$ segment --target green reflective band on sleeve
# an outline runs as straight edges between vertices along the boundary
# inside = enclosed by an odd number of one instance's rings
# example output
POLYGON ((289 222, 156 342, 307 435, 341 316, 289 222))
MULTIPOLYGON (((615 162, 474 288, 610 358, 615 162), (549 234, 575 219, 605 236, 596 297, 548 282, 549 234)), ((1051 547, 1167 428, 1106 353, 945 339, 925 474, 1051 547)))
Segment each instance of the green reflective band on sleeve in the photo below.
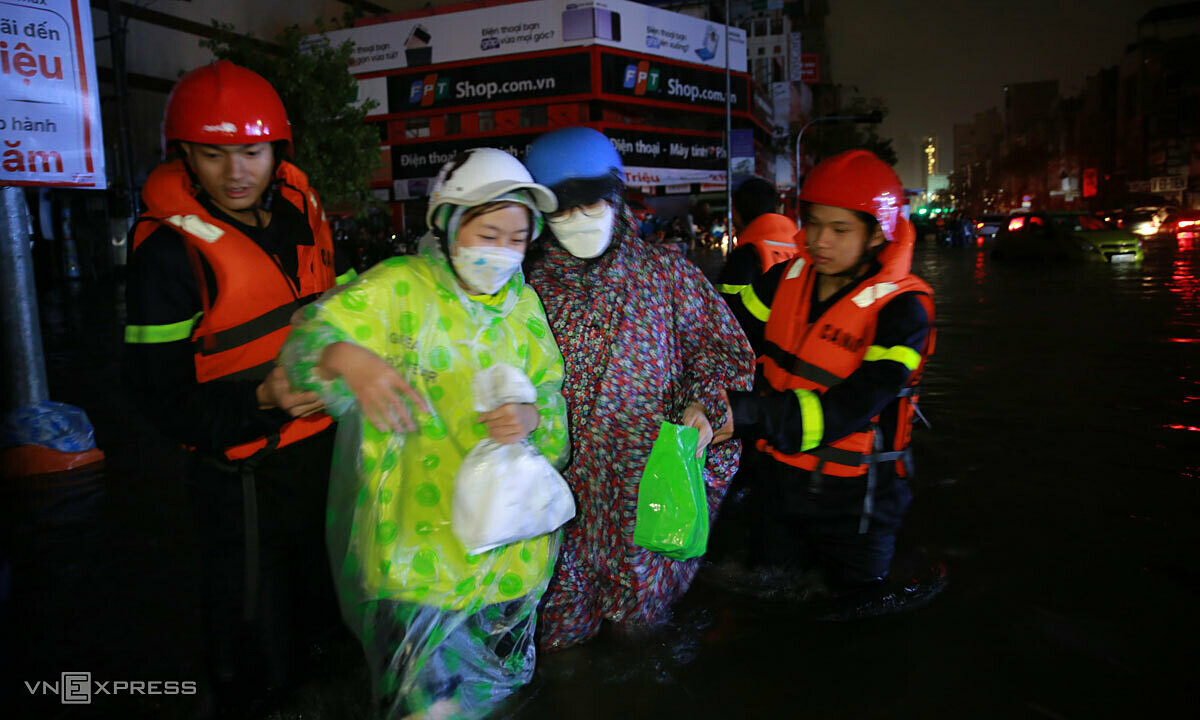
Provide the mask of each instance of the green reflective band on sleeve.
POLYGON ((191 319, 166 325, 127 326, 125 330, 125 342, 133 344, 149 344, 173 342, 190 338, 194 326, 203 313, 198 311, 191 319))
POLYGON ((335 285, 342 285, 355 280, 358 276, 355 269, 351 268, 350 270, 335 278, 335 285))
POLYGON ((766 306, 762 303, 754 292, 752 284, 744 288, 739 294, 744 306, 754 317, 764 323, 767 323, 770 313, 770 308, 766 306))
POLYGON ((715 286, 718 292, 725 295, 738 295, 750 285, 741 285, 719 284, 715 286))
POLYGON ((903 364, 911 373, 919 367, 921 360, 920 354, 907 346, 894 346, 890 348, 885 348, 881 346, 873 345, 868 348, 864 361, 872 361, 889 360, 903 364))
POLYGON ((799 400, 803 425, 801 452, 805 452, 820 445, 824 433, 823 412, 819 397, 813 391, 797 389, 793 391, 799 400))

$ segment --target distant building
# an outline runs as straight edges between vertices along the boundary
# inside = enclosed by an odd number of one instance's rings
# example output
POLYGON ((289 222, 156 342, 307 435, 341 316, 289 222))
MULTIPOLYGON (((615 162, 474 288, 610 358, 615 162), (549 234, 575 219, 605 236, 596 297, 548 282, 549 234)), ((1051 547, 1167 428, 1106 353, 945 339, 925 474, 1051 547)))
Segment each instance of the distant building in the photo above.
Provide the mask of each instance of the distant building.
POLYGON ((1005 86, 1003 109, 976 115, 972 121, 955 123, 955 166, 950 185, 972 211, 1019 208, 1026 197, 1034 207, 1104 210, 1145 205, 1175 205, 1200 209, 1200 112, 1200 81, 1194 49, 1200 45, 1200 3, 1193 2, 1161 7, 1146 13, 1137 24, 1137 41, 1126 47, 1119 63, 1087 77, 1078 95, 1061 98, 1056 80, 1005 86))

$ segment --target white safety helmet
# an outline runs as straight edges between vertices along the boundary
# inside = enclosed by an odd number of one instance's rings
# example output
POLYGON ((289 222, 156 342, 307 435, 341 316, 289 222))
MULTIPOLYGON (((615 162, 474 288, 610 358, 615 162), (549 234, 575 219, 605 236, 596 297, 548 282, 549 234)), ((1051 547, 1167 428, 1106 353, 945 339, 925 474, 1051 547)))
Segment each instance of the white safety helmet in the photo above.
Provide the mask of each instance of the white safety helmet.
POLYGON ((516 158, 505 151, 493 148, 478 148, 465 151, 442 166, 431 187, 426 224, 439 233, 446 233, 455 207, 476 207, 523 189, 534 204, 528 205, 534 216, 534 231, 531 237, 536 237, 542 228, 542 214, 557 210, 557 198, 548 188, 535 182, 525 166, 516 158))

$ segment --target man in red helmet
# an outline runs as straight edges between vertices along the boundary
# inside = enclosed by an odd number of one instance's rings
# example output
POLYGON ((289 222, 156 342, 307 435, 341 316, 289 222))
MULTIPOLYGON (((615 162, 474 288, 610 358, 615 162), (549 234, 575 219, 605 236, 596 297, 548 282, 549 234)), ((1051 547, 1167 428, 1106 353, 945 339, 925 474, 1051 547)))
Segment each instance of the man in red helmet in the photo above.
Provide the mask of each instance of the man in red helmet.
POLYGON ((808 176, 801 193, 803 230, 796 235, 802 254, 776 266, 740 292, 726 297, 756 351, 760 371, 754 392, 729 392, 735 436, 755 441, 762 454, 758 487, 760 522, 756 524, 755 552, 760 563, 818 571, 836 596, 867 597, 886 581, 894 552, 895 537, 912 495, 905 480, 913 471, 909 442, 918 380, 933 346, 933 290, 910 272, 914 236, 911 225, 900 215, 903 189, 893 170, 870 152, 848 151, 822 162, 808 176))
POLYGON ((291 153, 292 136, 285 109, 271 85, 259 75, 225 60, 194 70, 179 80, 168 100, 163 126, 164 163, 151 173, 142 191, 146 209, 131 233, 133 252, 128 268, 125 377, 141 408, 168 436, 190 448, 186 480, 197 518, 203 561, 208 658, 219 701, 243 703, 241 693, 284 684, 303 634, 296 632, 301 620, 337 623, 323 543, 324 506, 332 444, 331 422, 314 393, 294 393, 274 359, 288 332, 291 313, 336 284, 353 278, 354 270, 337 266, 330 230, 316 194, 301 171, 283 158, 291 153))

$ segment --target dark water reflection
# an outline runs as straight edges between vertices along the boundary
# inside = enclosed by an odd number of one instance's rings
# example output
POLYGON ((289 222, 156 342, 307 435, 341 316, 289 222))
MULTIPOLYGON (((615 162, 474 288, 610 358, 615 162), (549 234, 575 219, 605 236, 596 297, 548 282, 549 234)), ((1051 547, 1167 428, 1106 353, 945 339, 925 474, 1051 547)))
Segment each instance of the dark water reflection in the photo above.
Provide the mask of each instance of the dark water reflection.
MULTIPOLYGON (((938 292, 938 349, 928 368, 921 404, 934 429, 918 431, 916 500, 900 538, 895 575, 918 577, 940 563, 948 570, 948 586, 925 607, 855 622, 822 622, 822 606, 791 578, 755 578, 757 597, 736 590, 725 567, 707 567, 667 628, 649 636, 622 637, 607 633, 585 647, 543 657, 534 683, 509 713, 515 718, 1020 717, 1075 718, 1154 716, 1182 705, 1198 660, 1200 581, 1193 555, 1200 542, 1200 246, 1151 240, 1143 264, 1126 266, 1000 264, 978 249, 919 245, 914 267, 938 292)), ((86 489, 8 493, 4 505, 19 516, 9 524, 16 591, 9 608, 10 666, 4 691, 26 693, 19 681, 75 669, 143 677, 185 678, 197 668, 194 550, 173 453, 151 442, 115 386, 117 329, 108 288, 106 297, 84 297, 83 309, 58 309, 61 324, 46 330, 54 399, 81 405, 92 414, 110 469, 86 489), (77 339, 62 326, 83 328, 77 339)), ((367 683, 358 649, 348 638, 314 650, 305 688, 273 717, 363 718, 367 683)), ((130 717, 189 717, 196 703, 181 699, 109 705, 130 717)), ((36 707, 38 717, 83 717, 77 710, 46 702, 36 707)))

